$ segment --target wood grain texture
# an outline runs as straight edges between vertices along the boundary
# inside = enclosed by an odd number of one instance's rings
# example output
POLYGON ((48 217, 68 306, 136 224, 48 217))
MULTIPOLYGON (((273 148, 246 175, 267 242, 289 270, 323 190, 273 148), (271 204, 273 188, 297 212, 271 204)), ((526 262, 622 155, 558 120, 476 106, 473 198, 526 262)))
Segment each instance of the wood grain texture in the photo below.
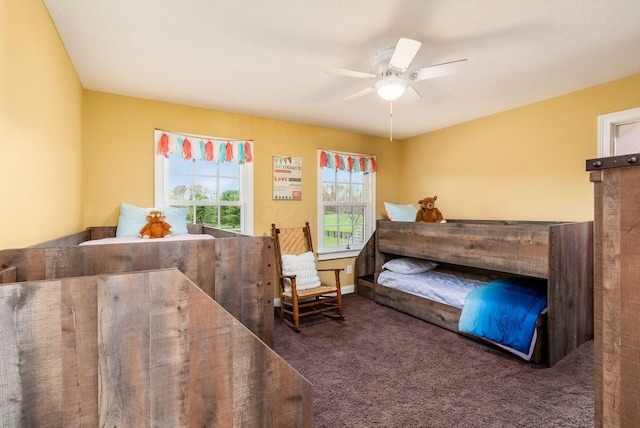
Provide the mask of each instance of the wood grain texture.
POLYGON ((516 222, 479 222, 451 221, 445 224, 400 222, 383 221, 379 219, 376 231, 378 252, 428 259, 448 263, 535 277, 546 278, 548 270, 548 235, 549 223, 539 222, 526 223, 516 222))
POLYGON ((372 277, 376 271, 376 231, 372 235, 356 258, 354 264, 354 275, 357 294, 368 298, 373 299, 373 285, 371 281, 360 280, 361 278, 367 276, 372 277))
MULTIPOLYGON (((213 240, 154 242, 139 244, 117 244, 84 246, 70 245, 60 245, 46 246, 42 244, 35 248, 0 250, 0 270, 15 268, 15 278, 10 277, 12 281, 26 281, 143 271, 157 269, 176 268, 222 304, 230 313, 240 320, 268 345, 273 347, 273 239, 269 237, 250 237, 195 224, 196 229, 208 234, 224 236, 213 240)), ((115 235, 115 227, 92 228, 68 238, 62 238, 49 243, 74 242, 83 237, 95 236, 104 237, 115 235)), ((5 280, 0 272, 0 281, 8 282, 10 274, 5 280)))
POLYGON ((548 288, 548 326, 549 344, 548 349, 550 366, 554 365, 583 343, 594 337, 593 308, 593 222, 583 222, 549 226, 549 271, 547 284, 548 288))
POLYGON ((60 290, 61 296, 61 310, 60 314, 62 333, 62 342, 61 357, 63 378, 62 383, 62 393, 66 403, 62 414, 64 427, 89 427, 98 413, 98 353, 96 332, 98 328, 97 289, 98 276, 66 279, 60 290))
POLYGON ((256 426, 265 427, 312 427, 312 390, 310 384, 250 331, 176 269, 170 269, 115 275, 90 276, 8 284, 0 287, 0 338, 3 344, 0 366, 0 427, 80 427, 109 426, 152 427, 235 427, 256 426))
POLYGON ((595 214, 595 304, 595 427, 640 427, 640 335, 640 268, 638 264, 640 257, 640 223, 638 219, 640 214, 640 167, 608 169, 591 173, 591 180, 594 184, 595 214))
MULTIPOLYGON (((386 261, 399 256, 413 257, 434 260, 460 269, 477 268, 507 276, 513 274, 548 279, 547 299, 549 303, 547 331, 538 336, 547 338, 548 343, 542 345, 547 351, 546 361, 552 366, 593 336, 593 222, 572 223, 453 220, 445 224, 394 222, 378 220, 375 269, 379 273, 386 261)), ((440 307, 403 293, 394 293, 375 283, 374 288, 374 300, 456 332, 458 318, 440 307)))
POLYGON ((15 282, 17 281, 17 267, 13 266, 8 267, 3 269, 0 269, 0 284, 15 282))

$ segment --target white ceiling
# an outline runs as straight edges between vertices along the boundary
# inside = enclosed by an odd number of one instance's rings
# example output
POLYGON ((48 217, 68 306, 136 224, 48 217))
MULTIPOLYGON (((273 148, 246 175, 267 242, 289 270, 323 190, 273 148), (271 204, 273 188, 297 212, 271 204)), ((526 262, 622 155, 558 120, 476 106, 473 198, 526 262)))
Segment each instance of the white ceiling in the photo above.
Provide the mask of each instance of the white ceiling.
POLYGON ((371 81, 326 73, 329 66, 374 73, 373 58, 379 50, 394 46, 401 36, 423 42, 410 69, 466 58, 469 64, 464 74, 422 81, 412 84, 423 97, 415 100, 402 98, 393 103, 393 138, 405 138, 603 83, 640 73, 640 1, 634 0, 263 0, 44 0, 85 89, 314 125, 384 137, 389 137, 389 104, 373 93, 349 102, 342 99, 370 85, 371 81))

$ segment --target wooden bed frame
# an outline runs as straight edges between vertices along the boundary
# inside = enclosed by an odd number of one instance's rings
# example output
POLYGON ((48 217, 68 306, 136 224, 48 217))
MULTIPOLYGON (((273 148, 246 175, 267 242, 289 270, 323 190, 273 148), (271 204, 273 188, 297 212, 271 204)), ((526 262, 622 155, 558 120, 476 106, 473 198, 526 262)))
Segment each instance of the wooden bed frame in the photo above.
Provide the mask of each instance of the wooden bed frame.
POLYGON ((568 223, 509 221, 451 220, 445 224, 400 222, 378 220, 375 235, 356 262, 357 293, 374 299, 377 302, 453 331, 458 332, 459 309, 425 299, 380 285, 375 282, 383 264, 390 259, 403 256, 434 260, 462 270, 490 272, 499 276, 518 275, 547 279, 548 312, 538 322, 539 333, 538 360, 544 360, 551 367, 584 342, 593 338, 593 222, 568 223))
POLYGON ((116 236, 116 227, 90 227, 81 232, 26 248, 0 250, 0 283, 33 281, 82 276, 142 271, 175 267, 179 270, 269 346, 273 347, 273 309, 274 253, 272 236, 252 237, 201 225, 188 224, 189 233, 213 235, 217 240, 173 241, 148 244, 137 243, 78 246, 80 242, 116 236))
POLYGON ((173 269, 13 283, 0 286, 0 322, 2 326, 2 357, 0 361, 0 421, 6 427, 95 427, 99 426, 160 427, 313 427, 313 386, 292 367, 179 271, 173 269))

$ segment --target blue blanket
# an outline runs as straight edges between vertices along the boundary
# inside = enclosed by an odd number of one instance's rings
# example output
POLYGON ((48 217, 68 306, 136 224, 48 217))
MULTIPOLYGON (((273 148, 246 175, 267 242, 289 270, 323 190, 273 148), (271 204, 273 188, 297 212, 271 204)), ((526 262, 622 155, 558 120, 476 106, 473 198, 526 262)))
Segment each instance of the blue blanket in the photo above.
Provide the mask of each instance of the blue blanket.
POLYGON ((547 306, 546 280, 528 278, 512 277, 495 281, 473 291, 467 295, 461 314, 459 322, 459 330, 467 333, 486 338, 522 352, 528 354, 538 316, 547 306))

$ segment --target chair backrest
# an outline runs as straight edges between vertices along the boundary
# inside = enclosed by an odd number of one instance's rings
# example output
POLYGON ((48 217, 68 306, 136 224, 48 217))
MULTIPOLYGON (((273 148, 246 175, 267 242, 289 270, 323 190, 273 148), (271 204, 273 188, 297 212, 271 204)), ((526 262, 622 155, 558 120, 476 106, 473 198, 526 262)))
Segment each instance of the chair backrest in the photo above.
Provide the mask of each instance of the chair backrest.
POLYGON ((307 221, 303 227, 289 228, 276 228, 275 224, 272 224, 272 234, 275 243, 276 259, 277 266, 280 273, 282 272, 281 260, 283 254, 299 255, 309 251, 313 252, 313 248, 309 224, 307 221))

